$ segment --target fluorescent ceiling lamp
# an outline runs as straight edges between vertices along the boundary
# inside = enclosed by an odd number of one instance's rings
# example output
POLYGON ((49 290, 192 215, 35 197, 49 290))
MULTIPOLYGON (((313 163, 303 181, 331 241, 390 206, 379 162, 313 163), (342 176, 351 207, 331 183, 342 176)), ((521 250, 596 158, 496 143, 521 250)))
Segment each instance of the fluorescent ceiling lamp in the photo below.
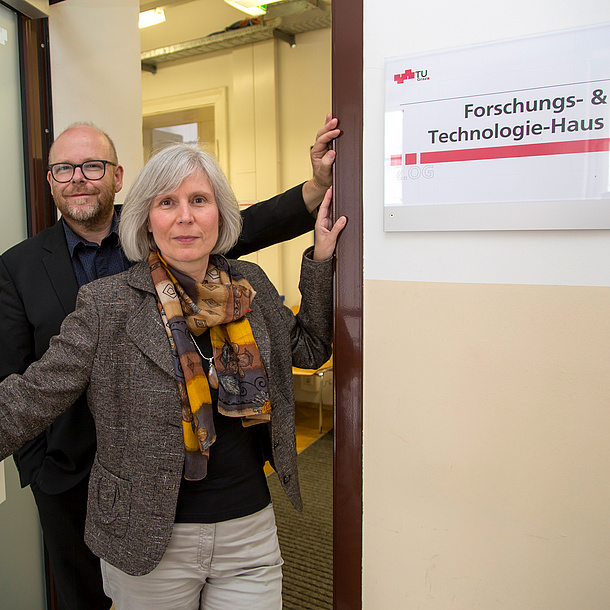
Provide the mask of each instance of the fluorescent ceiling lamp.
POLYGON ((165 21, 165 16, 163 8, 156 8, 154 9, 145 11, 139 13, 139 27, 140 29, 161 23, 165 21))
POLYGON ((254 17, 260 16, 266 14, 265 5, 281 0, 268 0, 264 1, 258 0, 225 0, 226 3, 254 17))

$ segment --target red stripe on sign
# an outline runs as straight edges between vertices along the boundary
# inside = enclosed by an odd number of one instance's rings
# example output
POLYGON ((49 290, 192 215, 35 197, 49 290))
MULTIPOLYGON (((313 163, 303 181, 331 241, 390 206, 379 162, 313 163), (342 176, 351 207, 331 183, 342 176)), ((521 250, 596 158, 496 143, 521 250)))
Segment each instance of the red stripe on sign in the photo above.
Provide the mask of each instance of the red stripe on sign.
POLYGON ((392 166, 398 166, 402 165, 402 155, 391 155, 390 160, 391 167, 392 166))
POLYGON ((598 152, 605 152, 610 150, 610 138, 583 140, 508 146, 432 152, 421 153, 421 164, 494 159, 553 155, 598 152))
POLYGON ((417 163, 417 153, 413 153, 409 154, 405 154, 405 165, 416 165, 417 163))

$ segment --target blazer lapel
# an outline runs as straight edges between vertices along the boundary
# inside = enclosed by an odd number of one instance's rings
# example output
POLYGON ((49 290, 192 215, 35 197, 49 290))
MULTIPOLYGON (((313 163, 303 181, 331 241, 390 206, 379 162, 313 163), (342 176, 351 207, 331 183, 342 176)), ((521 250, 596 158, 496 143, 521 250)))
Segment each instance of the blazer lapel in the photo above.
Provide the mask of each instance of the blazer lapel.
POLYGON ((168 338, 158 310, 156 296, 147 262, 136 264, 128 272, 128 283, 134 288, 146 293, 140 307, 134 312, 126 327, 126 333, 140 350, 157 365, 171 376, 175 376, 174 365, 168 338))
MULTIPOLYGON (((135 314, 125 330, 141 351, 170 375, 174 375, 173 362, 167 337, 157 308, 153 285, 147 263, 133 266, 129 272, 132 276, 130 285, 151 295, 144 299, 143 305, 135 314)), ((79 287, 73 270, 72 263, 67 246, 62 222, 58 221, 51 229, 43 246, 42 260, 52 285, 66 315, 74 311, 79 287)))
POLYGON ((57 297, 67 315, 75 309, 78 286, 67 246, 62 222, 58 221, 51 229, 43 246, 42 261, 57 297))

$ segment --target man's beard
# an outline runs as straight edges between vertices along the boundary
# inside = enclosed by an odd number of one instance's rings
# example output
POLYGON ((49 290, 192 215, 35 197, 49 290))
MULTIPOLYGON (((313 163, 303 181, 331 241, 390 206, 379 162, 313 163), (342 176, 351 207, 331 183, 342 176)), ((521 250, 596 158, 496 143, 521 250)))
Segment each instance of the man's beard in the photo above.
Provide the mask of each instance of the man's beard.
POLYGON ((104 189, 97 194, 93 205, 87 205, 78 203, 78 199, 70 203, 67 202, 65 197, 60 197, 56 198, 56 204, 63 216, 69 219, 73 220, 87 229, 94 229, 108 221, 112 215, 114 208, 114 202, 115 188, 113 184, 110 188, 104 189))

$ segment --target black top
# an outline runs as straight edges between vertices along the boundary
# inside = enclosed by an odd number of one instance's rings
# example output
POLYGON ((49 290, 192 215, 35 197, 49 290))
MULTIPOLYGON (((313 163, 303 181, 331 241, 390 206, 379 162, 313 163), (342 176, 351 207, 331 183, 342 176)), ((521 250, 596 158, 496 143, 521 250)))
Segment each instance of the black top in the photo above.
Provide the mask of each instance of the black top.
MULTIPOLYGON (((264 464, 261 442, 260 429, 264 424, 243 427, 241 418, 224 416, 217 410, 218 391, 210 387, 213 405, 213 416, 216 433, 216 439, 210 449, 207 477, 199 481, 189 481, 182 479, 177 505, 175 523, 215 523, 249 515, 265 508, 271 501, 263 468, 264 464)), ((197 346, 206 357, 211 357, 212 349, 208 331, 196 338, 197 346)), ((207 374, 209 368, 208 361, 202 358, 204 370, 207 374)))

